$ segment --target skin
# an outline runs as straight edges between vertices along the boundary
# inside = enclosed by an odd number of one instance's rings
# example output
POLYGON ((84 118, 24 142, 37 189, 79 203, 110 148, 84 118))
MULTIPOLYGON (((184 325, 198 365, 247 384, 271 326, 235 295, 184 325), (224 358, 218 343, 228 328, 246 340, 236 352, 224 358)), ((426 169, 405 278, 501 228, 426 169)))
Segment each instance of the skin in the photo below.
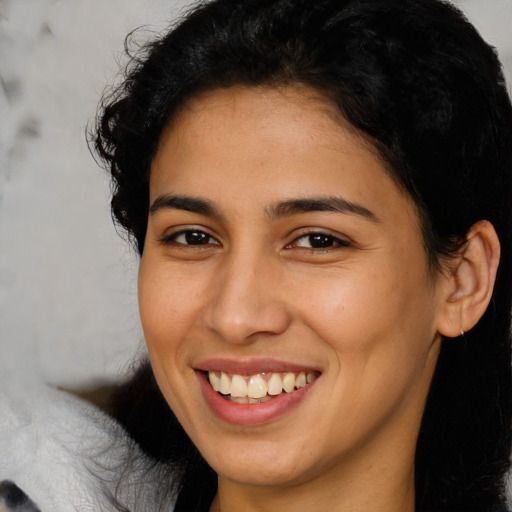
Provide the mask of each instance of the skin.
POLYGON ((152 205, 139 277, 139 298, 142 323, 154 372, 163 394, 194 443, 219 476, 219 491, 211 510, 234 511, 304 510, 397 512, 414 510, 414 451, 423 409, 440 348, 441 334, 458 336, 463 311, 459 297, 448 302, 460 284, 449 272, 433 272, 428 266, 415 205, 391 178, 371 145, 356 134, 324 100, 301 87, 233 88, 209 92, 190 101, 165 131, 151 169, 150 192, 152 205), (212 357, 248 362, 258 357, 316 368, 321 374, 301 401, 280 417, 259 425, 239 426, 217 418, 205 400, 194 369, 212 357), (276 211, 276 204, 300 198, 329 198, 336 196, 360 207, 358 211, 276 211), (212 212, 189 211, 158 198, 178 195, 202 199, 216 210, 212 212), (323 233, 327 248, 311 248, 310 232, 323 233), (184 229, 202 239, 206 244, 187 245, 184 229))

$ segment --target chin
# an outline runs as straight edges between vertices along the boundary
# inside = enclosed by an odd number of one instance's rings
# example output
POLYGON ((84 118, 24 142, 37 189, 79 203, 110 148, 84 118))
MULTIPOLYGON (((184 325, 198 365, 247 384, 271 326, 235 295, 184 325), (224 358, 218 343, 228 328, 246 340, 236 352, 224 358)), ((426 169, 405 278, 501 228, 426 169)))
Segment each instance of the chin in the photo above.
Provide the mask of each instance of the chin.
POLYGON ((220 476, 243 485, 268 487, 289 485, 298 483, 305 478, 301 478, 302 473, 299 468, 295 467, 289 468, 287 463, 278 467, 274 467, 268 462, 263 464, 250 462, 241 464, 235 461, 232 463, 220 463, 217 467, 213 467, 217 474, 220 476))
POLYGON ((262 486, 277 486, 297 483, 305 479, 312 470, 310 466, 315 465, 305 455, 305 451, 299 449, 297 444, 293 449, 281 441, 259 441, 249 440, 236 443, 232 440, 224 444, 218 441, 215 450, 205 449, 202 453, 206 460, 219 476, 243 485, 262 486))

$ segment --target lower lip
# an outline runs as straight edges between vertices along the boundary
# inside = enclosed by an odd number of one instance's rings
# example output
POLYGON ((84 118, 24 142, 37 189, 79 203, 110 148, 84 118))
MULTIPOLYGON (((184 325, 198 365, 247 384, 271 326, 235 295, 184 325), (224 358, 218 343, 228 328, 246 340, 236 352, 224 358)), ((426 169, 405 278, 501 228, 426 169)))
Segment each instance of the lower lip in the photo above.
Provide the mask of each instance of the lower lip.
POLYGON ((221 419, 229 423, 240 425, 258 425, 272 421, 283 415, 298 404, 304 397, 312 387, 316 380, 301 388, 290 393, 284 392, 268 401, 263 403, 249 404, 241 404, 227 400, 214 390, 209 383, 207 377, 203 371, 196 371, 202 390, 204 396, 212 411, 221 419))

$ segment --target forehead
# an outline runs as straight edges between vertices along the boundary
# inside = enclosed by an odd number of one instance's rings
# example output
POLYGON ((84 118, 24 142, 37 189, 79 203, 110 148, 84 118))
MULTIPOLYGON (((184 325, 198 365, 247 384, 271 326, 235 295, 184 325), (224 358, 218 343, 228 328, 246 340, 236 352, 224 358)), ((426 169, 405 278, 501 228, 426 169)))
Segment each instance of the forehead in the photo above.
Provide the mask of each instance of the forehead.
POLYGON ((253 202, 268 203, 310 195, 348 195, 347 199, 365 203, 385 213, 390 205, 406 211, 409 216, 415 209, 411 200, 396 184, 385 168, 375 148, 346 121, 332 104, 316 92, 304 87, 236 87, 211 91, 192 99, 178 114, 163 133, 158 151, 152 165, 151 182, 151 201, 164 192, 194 195, 206 194, 214 202, 234 205, 242 200, 248 205, 253 202))
MULTIPOLYGON (((338 109, 327 97, 308 87, 298 84, 278 87, 264 86, 236 86, 203 92, 187 101, 178 111, 164 133, 162 138, 184 134, 194 137, 226 139, 235 125, 238 140, 244 136, 252 138, 255 144, 263 142, 277 148, 282 147, 286 135, 293 135, 298 144, 301 133, 308 141, 329 145, 337 150, 343 150, 343 143, 339 133, 344 132, 349 136, 349 145, 357 144, 377 154, 377 150, 347 122, 338 109)), ((245 151, 250 151, 250 145, 245 151)))

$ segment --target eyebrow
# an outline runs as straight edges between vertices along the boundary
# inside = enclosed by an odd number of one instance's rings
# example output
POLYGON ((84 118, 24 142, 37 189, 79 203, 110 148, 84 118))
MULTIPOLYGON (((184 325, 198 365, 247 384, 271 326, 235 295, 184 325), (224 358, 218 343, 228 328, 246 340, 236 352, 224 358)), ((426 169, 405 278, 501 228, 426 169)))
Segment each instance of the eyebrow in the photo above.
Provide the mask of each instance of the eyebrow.
POLYGON ((221 217, 220 213, 216 207, 209 201, 195 197, 179 195, 169 195, 165 194, 158 197, 153 203, 150 208, 149 212, 152 216, 160 210, 173 209, 183 210, 211 217, 221 217))
POLYGON ((277 203, 268 209, 268 213, 270 217, 284 217, 302 213, 315 212, 315 211, 344 213, 357 215, 368 219, 376 223, 380 222, 376 215, 371 211, 365 207, 347 200, 341 197, 335 196, 319 197, 292 199, 277 203))
MULTIPOLYGON (((357 204, 340 197, 334 196, 327 197, 317 197, 292 199, 280 202, 268 207, 267 212, 270 218, 277 218, 290 216, 303 213, 315 212, 334 212, 357 215, 368 219, 376 223, 380 222, 376 215, 364 206, 357 204)), ((218 218, 222 217, 220 211, 208 200, 191 196, 165 194, 158 197, 151 206, 149 212, 151 216, 161 210, 170 209, 184 210, 210 217, 214 217, 218 218)))

